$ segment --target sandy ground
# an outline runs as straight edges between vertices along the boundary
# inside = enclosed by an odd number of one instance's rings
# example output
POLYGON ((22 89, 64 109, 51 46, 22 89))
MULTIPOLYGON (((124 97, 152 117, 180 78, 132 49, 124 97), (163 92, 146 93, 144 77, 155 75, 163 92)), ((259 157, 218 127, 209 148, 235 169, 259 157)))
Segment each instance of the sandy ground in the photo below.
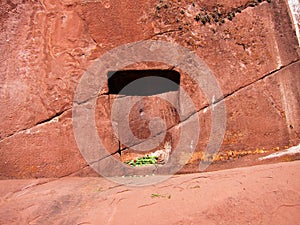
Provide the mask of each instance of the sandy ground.
MULTIPOLYGON (((284 224, 291 225, 300 223, 300 161, 289 162, 263 165, 211 172, 180 175, 175 175, 163 182, 148 186, 135 187, 118 184, 103 178, 89 178, 69 177, 58 179, 19 180, 0 180, 0 224, 106 224, 203 224, 207 225, 214 224, 274 224, 279 225, 284 224)), ((156 179, 161 177, 147 177, 145 178, 121 178, 124 179, 156 179)))

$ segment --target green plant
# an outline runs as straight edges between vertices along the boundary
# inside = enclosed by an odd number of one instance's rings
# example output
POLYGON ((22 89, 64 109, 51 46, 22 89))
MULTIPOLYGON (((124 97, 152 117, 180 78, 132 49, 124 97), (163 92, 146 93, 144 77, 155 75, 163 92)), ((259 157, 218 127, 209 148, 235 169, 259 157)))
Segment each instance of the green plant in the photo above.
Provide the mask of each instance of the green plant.
POLYGON ((153 193, 152 195, 151 193, 151 198, 165 198, 170 199, 171 197, 171 195, 165 195, 167 194, 163 195, 157 193, 153 193))
POLYGON ((193 186, 189 189, 193 189, 200 188, 200 186, 198 185, 194 185, 196 186, 193 186))
POLYGON ((142 157, 132 160, 126 162, 126 164, 130 165, 131 166, 141 166, 146 165, 155 164, 157 163, 158 157, 156 156, 151 156, 147 155, 147 156, 142 157))
POLYGON ((162 197, 162 195, 154 193, 152 195, 151 193, 151 198, 162 197))

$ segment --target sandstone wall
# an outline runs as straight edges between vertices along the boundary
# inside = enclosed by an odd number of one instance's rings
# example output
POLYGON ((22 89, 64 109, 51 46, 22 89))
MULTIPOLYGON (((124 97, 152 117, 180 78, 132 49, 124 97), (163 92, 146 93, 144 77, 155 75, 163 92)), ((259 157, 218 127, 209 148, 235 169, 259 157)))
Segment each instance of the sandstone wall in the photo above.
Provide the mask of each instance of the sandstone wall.
MULTIPOLYGON (((1 107, 0 148, 0 178, 60 177, 72 174, 92 174, 77 147, 72 128, 72 103, 75 90, 83 73, 93 61, 106 52, 120 45, 140 40, 165 40, 178 43, 194 51, 209 67, 217 79, 222 89, 227 112, 227 129, 221 150, 237 150, 263 148, 270 149, 298 144, 300 140, 300 69, 297 39, 285 0, 263 1, 255 1, 239 0, 234 2, 226 0, 221 1, 160 1, 74 0, 12 1, 8 0, 0 6, 0 47, 1 51, 0 60, 1 79, 0 84, 1 107), (204 21, 201 17, 195 20, 199 12, 203 15, 210 15, 211 21, 204 21)), ((196 151, 204 151, 210 129, 210 109, 203 95, 186 75, 182 74, 180 83, 191 96, 196 105, 196 110, 189 113, 198 117, 201 124, 201 133, 196 151)), ((115 97, 104 92, 99 95, 96 113, 97 128, 105 146, 113 153, 119 152, 120 144, 112 132, 110 120, 110 106, 115 97)), ((136 69, 165 69, 165 65, 139 64, 132 67, 136 69)), ((178 135, 172 126, 178 124, 178 119, 171 119, 169 132, 174 138, 178 135)), ((151 111, 151 104, 147 109, 151 111)), ((120 157, 116 153, 113 157, 120 157)), ((125 149, 124 154, 129 151, 125 149)))

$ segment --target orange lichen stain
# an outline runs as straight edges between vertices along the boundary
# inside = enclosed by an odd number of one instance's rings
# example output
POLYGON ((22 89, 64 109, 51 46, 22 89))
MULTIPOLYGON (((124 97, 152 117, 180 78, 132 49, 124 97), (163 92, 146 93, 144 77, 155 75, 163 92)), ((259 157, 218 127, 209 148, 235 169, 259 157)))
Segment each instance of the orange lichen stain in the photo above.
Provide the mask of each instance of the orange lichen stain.
POLYGON ((239 131, 232 131, 234 132, 227 133, 224 138, 223 143, 224 144, 235 144, 239 142, 241 137, 244 135, 239 131))
POLYGON ((281 111, 281 113, 280 111, 281 117, 286 118, 286 116, 285 111, 281 111))
POLYGON ((193 163, 193 162, 202 160, 208 162, 227 161, 229 160, 238 158, 249 155, 254 155, 267 153, 277 151, 281 150, 280 149, 280 147, 275 147, 275 148, 267 150, 263 148, 258 148, 254 150, 244 150, 246 149, 240 150, 228 150, 223 152, 219 152, 214 154, 205 154, 205 151, 199 151, 195 152, 189 160, 188 163, 189 164, 193 163))
POLYGON ((39 166, 32 165, 32 166, 27 167, 26 166, 22 172, 25 174, 32 174, 33 176, 37 173, 39 172, 39 166))
POLYGON ((284 162, 289 162, 294 160, 293 157, 289 156, 287 156, 282 159, 284 162))
POLYGON ((188 163, 190 163, 194 161, 198 161, 198 160, 203 158, 204 154, 204 152, 200 151, 196 152, 194 152, 192 156, 189 160, 188 163))

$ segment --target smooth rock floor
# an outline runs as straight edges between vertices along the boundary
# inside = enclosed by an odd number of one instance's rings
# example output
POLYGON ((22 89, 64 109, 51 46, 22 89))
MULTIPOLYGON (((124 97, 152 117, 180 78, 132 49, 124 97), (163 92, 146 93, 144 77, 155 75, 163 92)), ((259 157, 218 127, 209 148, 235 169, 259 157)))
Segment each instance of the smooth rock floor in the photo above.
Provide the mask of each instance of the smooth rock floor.
MULTIPOLYGON (((183 175, 175 175, 163 182, 148 186, 134 187, 115 183, 104 178, 90 178, 68 177, 57 179, 18 180, 0 180, 0 224, 81 224, 156 224, 203 224, 207 225, 216 224, 256 224, 296 225, 300 223, 300 161, 289 162, 255 166, 212 172, 183 175)), ((149 177, 144 179, 155 179, 160 177, 149 177)), ((139 178, 122 178, 126 179, 141 179, 139 178)))

